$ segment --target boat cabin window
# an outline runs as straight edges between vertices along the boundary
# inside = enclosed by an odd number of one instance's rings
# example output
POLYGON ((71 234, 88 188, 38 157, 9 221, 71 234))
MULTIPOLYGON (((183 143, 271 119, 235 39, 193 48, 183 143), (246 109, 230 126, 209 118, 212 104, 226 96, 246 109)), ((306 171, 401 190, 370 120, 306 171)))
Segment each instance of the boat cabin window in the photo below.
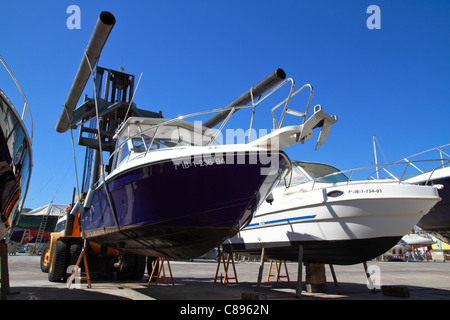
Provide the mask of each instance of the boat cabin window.
POLYGON ((154 125, 148 125, 142 124, 138 126, 131 125, 123 131, 119 137, 117 147, 121 146, 121 149, 118 154, 116 163, 119 164, 132 154, 143 153, 147 152, 147 149, 150 147, 149 151, 182 146, 192 146, 196 145, 203 146, 207 145, 211 139, 210 135, 198 133, 178 125, 162 125, 158 127, 154 125))
POLYGON ((141 135, 140 137, 133 138, 132 141, 132 147, 133 145, 132 151, 136 153, 146 152, 147 149, 150 145, 150 150, 156 150, 158 149, 174 147, 178 145, 183 145, 182 141, 178 142, 179 141, 175 142, 169 139, 161 139, 155 138, 152 144, 152 138, 145 135, 141 135))
POLYGON ((318 182, 336 183, 341 182, 347 182, 348 178, 342 173, 337 173, 340 171, 336 168, 325 164, 316 163, 302 162, 297 162, 296 165, 301 167, 304 170, 314 179, 318 182), (338 174, 330 175, 334 173, 338 174))
POLYGON ((117 146, 122 146, 118 154, 116 163, 119 164, 130 154, 130 149, 128 143, 124 143, 128 138, 128 136, 126 134, 119 139, 117 146))

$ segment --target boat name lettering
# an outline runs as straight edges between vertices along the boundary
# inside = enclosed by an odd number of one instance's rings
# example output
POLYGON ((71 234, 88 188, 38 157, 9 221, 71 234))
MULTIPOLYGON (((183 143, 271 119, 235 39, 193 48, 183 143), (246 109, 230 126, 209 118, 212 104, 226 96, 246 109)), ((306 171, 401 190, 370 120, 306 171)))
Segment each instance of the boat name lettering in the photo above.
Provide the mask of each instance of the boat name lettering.
POLYGON ((348 194, 364 194, 377 193, 381 193, 383 192, 382 189, 357 189, 353 190, 349 190, 348 194))
POLYGON ((183 169, 187 169, 193 167, 203 167, 210 166, 214 164, 219 165, 225 164, 225 162, 224 158, 216 157, 218 158, 204 158, 189 160, 174 161, 174 165, 176 170, 179 168, 183 169))

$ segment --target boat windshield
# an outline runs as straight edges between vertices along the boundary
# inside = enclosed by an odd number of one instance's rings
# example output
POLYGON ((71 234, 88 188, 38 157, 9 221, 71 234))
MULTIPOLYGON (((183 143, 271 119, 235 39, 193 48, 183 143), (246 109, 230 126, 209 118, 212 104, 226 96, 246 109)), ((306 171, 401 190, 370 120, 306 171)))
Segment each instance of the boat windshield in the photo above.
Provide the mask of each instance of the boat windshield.
POLYGON ((278 187, 283 186, 285 187, 287 185, 292 186, 300 184, 305 183, 312 180, 298 167, 293 165, 291 172, 291 174, 288 174, 285 178, 281 180, 278 186, 278 187))
POLYGON ((152 143, 153 138, 143 134, 139 136, 141 137, 136 137, 131 139, 132 143, 132 151, 136 153, 146 152, 148 147, 150 147, 150 150, 155 150, 163 148, 168 148, 187 144, 182 141, 174 141, 169 139, 159 138, 159 140, 156 136, 152 143))
POLYGON ((302 168, 309 175, 318 182, 325 182, 334 183, 343 182, 347 182, 348 180, 347 176, 334 167, 330 166, 326 164, 319 163, 305 162, 296 162, 296 165, 302 168))
POLYGON ((310 177, 318 182, 336 183, 341 182, 346 182, 350 179, 342 173, 336 168, 325 164, 305 162, 296 162, 295 164, 303 169, 310 177))
POLYGON ((197 131, 188 127, 175 124, 161 125, 157 126, 154 124, 138 124, 140 125, 131 124, 119 134, 117 147, 119 148, 117 162, 119 164, 131 154, 144 153, 161 149, 176 147, 191 146, 207 146, 210 142, 213 131, 202 134, 201 128, 197 131))

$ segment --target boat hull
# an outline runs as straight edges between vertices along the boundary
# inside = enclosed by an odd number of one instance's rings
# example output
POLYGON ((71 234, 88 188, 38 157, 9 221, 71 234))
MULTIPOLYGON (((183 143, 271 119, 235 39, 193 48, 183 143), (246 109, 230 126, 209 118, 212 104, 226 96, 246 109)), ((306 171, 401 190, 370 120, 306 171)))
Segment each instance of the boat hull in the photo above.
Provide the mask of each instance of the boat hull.
POLYGON ((376 257, 385 252, 397 243, 403 235, 409 232, 424 214, 428 212, 439 199, 436 190, 432 187, 392 184, 371 184, 367 186, 350 185, 316 190, 302 193, 294 193, 284 198, 274 195, 273 209, 269 210, 267 205, 261 207, 250 224, 235 236, 225 241, 223 245, 224 250, 251 256, 259 256, 263 247, 267 258, 297 261, 299 244, 303 246, 303 262, 347 265, 363 262, 376 257), (336 195, 335 191, 339 191, 343 194, 334 198, 327 195, 336 195), (277 199, 282 199, 283 203, 276 204, 277 199))
POLYGON ((218 246, 227 238, 232 236, 251 220, 256 209, 262 202, 278 180, 281 172, 287 169, 289 161, 284 153, 278 152, 272 155, 277 157, 278 167, 270 174, 260 174, 272 164, 254 160, 260 158, 251 153, 235 154, 226 158, 213 156, 207 161, 201 163, 190 157, 181 159, 161 161, 131 169, 116 176, 108 181, 107 185, 116 215, 116 221, 103 187, 96 191, 91 207, 83 216, 83 228, 85 237, 95 242, 124 251, 151 256, 160 256, 178 259, 192 258, 197 257, 218 246))
POLYGON ((18 221, 23 204, 28 188, 31 172, 31 143, 22 120, 4 93, 0 91, 0 214, 1 218, 0 231, 0 239, 5 239, 9 237, 18 221))
MULTIPOLYGON (((350 265, 365 262, 383 254, 387 251, 401 239, 401 235, 396 237, 385 237, 365 239, 341 240, 336 240, 326 241, 320 240, 298 241, 275 243, 271 243, 271 245, 263 244, 265 248, 265 255, 266 259, 294 261, 298 261, 299 247, 301 244, 303 248, 303 263, 313 263, 343 265, 350 265)), ((262 250, 261 245, 253 244, 234 244, 231 246, 225 244, 224 249, 227 252, 233 252, 247 257, 260 259, 262 250)))
MULTIPOLYGON (((431 209, 429 213, 420 220, 417 225, 424 230, 432 234, 442 241, 450 244, 450 176, 448 175, 438 178, 432 179, 431 181, 434 185, 439 184, 443 186, 443 188, 439 190, 439 195, 443 199, 439 202, 431 209)), ((447 170, 450 168, 446 168, 447 170)))

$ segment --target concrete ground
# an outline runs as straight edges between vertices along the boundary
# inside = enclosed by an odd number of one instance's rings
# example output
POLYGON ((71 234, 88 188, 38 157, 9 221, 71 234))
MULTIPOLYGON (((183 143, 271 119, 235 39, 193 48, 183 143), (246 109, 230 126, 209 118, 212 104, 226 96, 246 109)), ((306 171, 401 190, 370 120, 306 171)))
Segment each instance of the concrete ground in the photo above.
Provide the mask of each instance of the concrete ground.
MULTIPOLYGON (((6 299, 11 300, 191 300, 201 301, 210 300, 241 300, 244 292, 255 292, 260 262, 235 263, 238 283, 232 278, 228 284, 213 283, 218 262, 211 260, 196 260, 192 262, 170 261, 175 286, 160 279, 158 284, 147 285, 148 273, 139 281, 127 281, 92 279, 92 288, 88 288, 85 281, 78 281, 69 290, 65 283, 53 283, 48 281, 46 273, 42 273, 39 266, 40 256, 18 255, 8 257, 11 293, 6 299)), ((335 286, 329 266, 326 266, 327 293, 306 293, 304 281, 301 299, 296 296, 297 274, 297 263, 287 263, 290 281, 283 277, 280 282, 276 282, 274 277, 266 281, 270 263, 266 261, 264 265, 263 280, 260 290, 268 300, 437 300, 450 300, 450 263, 436 262, 368 262, 368 270, 375 287, 375 294, 368 288, 366 275, 362 264, 349 266, 334 266, 339 287, 335 286), (409 298, 384 295, 380 287, 386 285, 408 290, 410 294, 409 298)), ((225 275, 222 265, 219 270, 219 275, 225 275)), ((303 280, 305 280, 305 268, 303 268, 303 280)), ((230 267, 231 277, 234 275, 230 267)))

